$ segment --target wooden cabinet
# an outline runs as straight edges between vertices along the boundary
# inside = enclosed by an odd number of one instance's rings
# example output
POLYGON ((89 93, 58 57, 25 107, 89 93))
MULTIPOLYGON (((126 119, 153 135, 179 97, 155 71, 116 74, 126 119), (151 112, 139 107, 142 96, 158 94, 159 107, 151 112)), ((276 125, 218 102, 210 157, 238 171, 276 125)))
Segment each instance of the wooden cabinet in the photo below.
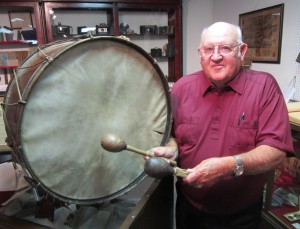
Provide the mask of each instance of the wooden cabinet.
POLYGON ((0 26, 6 26, 10 27, 11 25, 9 19, 9 12, 28 12, 32 15, 33 25, 36 30, 38 44, 44 44, 45 42, 45 34, 42 17, 42 13, 40 1, 36 0, 26 1, 6 1, 0 0, 0 15, 1 19, 0 22, 0 26))
MULTIPOLYGON (((30 55, 36 50, 36 46, 31 44, 26 43, 19 41, 9 41, 5 42, 0 42, 0 96, 3 96, 10 80, 14 75, 14 69, 15 69, 20 66, 20 65, 23 61, 25 59, 30 55)), ((1 138, 0 142, 0 146, 5 143, 4 140, 6 140, 1 138)), ((3 130, 4 132, 4 127, 3 130)))
POLYGON ((92 1, 82 0, 66 0, 62 1, 58 0, 6 1, 0 0, 1 14, 11 11, 30 11, 33 18, 33 25, 36 29, 38 44, 46 44, 57 40, 68 39, 82 34, 83 28, 88 29, 93 27, 97 30, 90 30, 90 34, 94 36, 106 35, 111 36, 118 36, 123 35, 127 37, 132 41, 143 48, 149 53, 157 50, 163 54, 154 56, 169 82, 174 82, 182 76, 182 5, 181 0, 113 0, 92 1), (150 30, 141 34, 141 27, 150 25, 150 30), (151 30, 151 26, 157 27, 155 32, 151 30))

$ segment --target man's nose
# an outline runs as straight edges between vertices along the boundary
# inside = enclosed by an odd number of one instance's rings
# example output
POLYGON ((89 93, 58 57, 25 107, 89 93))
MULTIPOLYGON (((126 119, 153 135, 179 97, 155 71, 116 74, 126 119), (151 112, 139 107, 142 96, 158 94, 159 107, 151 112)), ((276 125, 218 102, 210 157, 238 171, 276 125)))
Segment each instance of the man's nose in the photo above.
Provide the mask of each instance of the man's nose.
POLYGON ((211 57, 212 59, 216 59, 217 60, 222 58, 222 56, 220 52, 218 47, 214 47, 214 50, 211 57))

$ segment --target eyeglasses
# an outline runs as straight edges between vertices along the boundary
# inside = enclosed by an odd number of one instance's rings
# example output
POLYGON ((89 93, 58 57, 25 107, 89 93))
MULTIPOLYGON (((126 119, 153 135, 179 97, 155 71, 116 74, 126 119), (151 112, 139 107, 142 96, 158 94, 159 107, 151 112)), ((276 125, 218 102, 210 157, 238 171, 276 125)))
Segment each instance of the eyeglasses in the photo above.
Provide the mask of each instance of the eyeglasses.
POLYGON ((201 50, 202 50, 204 55, 209 56, 213 54, 216 49, 217 49, 220 54, 223 55, 228 55, 232 53, 233 53, 234 48, 241 45, 242 44, 239 44, 235 45, 222 45, 202 46, 202 47, 198 49, 198 53, 201 54, 201 50))

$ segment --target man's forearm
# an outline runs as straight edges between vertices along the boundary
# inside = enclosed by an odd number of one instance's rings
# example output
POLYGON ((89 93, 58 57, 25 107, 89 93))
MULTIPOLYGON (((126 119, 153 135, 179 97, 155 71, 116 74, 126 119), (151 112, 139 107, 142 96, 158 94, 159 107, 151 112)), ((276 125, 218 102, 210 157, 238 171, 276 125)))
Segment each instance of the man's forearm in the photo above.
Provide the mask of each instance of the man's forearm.
POLYGON ((246 153, 243 153, 239 155, 244 165, 245 175, 254 175, 265 172, 271 169, 275 168, 282 163, 283 163, 285 156, 286 158, 286 153, 276 148, 265 145, 261 145, 250 151, 246 153))

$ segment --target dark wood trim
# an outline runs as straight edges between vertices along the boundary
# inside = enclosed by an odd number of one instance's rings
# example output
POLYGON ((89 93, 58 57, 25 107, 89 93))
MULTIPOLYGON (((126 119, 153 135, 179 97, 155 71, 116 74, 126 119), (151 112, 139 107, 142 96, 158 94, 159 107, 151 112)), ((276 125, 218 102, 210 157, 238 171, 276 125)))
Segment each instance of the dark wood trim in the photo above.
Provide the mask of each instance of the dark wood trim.
POLYGON ((98 3, 102 3, 100 2, 107 3, 134 3, 147 4, 145 3, 163 4, 167 3, 168 4, 172 4, 176 5, 180 3, 182 1, 180 0, 40 0, 40 2, 83 2, 98 3))
POLYGON ((40 229, 51 228, 45 226, 39 225, 35 223, 31 222, 21 219, 12 216, 8 216, 2 215, 0 213, 0 229, 18 229, 22 228, 23 229, 40 229))

